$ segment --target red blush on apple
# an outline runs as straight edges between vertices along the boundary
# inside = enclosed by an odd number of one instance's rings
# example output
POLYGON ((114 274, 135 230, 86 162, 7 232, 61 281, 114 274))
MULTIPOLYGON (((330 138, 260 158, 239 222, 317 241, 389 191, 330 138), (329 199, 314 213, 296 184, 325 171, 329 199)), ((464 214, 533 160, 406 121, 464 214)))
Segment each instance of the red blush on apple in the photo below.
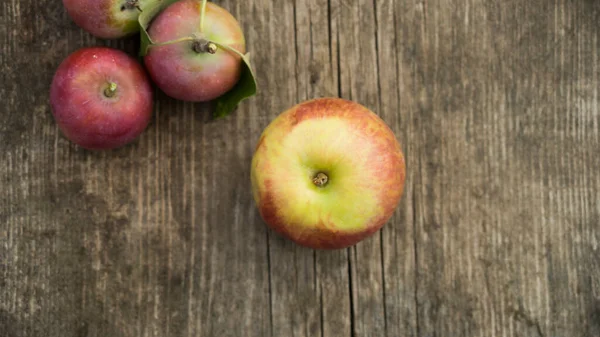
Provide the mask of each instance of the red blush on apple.
POLYGON ((136 139, 146 128, 151 118, 153 106, 153 95, 150 81, 141 64, 123 51, 107 47, 86 47, 73 52, 60 64, 54 75, 50 91, 50 102, 53 115, 60 129, 67 139, 84 148, 92 150, 112 149, 126 145, 136 139))

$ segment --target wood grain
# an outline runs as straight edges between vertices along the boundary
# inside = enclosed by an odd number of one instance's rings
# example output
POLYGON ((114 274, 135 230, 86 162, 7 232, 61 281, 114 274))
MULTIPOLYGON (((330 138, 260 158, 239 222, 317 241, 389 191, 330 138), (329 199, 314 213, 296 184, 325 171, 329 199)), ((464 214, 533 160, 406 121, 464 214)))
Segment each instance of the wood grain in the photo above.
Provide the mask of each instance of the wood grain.
POLYGON ((469 336, 598 336, 597 305, 598 267, 597 250, 598 228, 598 176, 587 170, 598 166, 597 150, 598 96, 598 2, 489 2, 467 1, 459 3, 421 3, 416 8, 422 13, 419 45, 415 49, 422 97, 418 108, 419 158, 415 182, 418 332, 422 336, 438 335, 469 336))
POLYGON ((137 37, 106 42, 92 37, 73 24, 59 1, 8 0, 0 4, 0 193, 0 337, 293 336, 489 336, 600 337, 600 155, 599 89, 600 85, 600 2, 592 0, 464 1, 394 0, 216 1, 237 16, 244 29, 258 78, 259 95, 243 103, 233 116, 217 121, 210 120, 211 105, 178 102, 157 91, 152 124, 135 143, 113 152, 88 152, 71 145, 58 130, 49 111, 48 90, 55 68, 71 52, 84 46, 109 45, 136 55, 137 37), (408 172, 404 197, 390 222, 379 233, 351 248, 332 252, 302 249, 267 229, 257 213, 249 188, 249 163, 259 134, 277 114, 305 99, 335 95, 358 101, 376 112, 396 132, 406 156, 408 172))

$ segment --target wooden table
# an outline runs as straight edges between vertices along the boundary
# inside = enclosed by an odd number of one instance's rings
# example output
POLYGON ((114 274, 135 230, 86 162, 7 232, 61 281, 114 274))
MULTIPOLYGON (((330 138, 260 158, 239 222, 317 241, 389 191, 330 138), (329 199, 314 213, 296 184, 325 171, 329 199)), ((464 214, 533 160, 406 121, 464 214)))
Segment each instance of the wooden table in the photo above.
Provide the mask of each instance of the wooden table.
POLYGON ((136 54, 138 37, 110 42, 93 38, 72 23, 58 0, 8 0, 0 3, 0 98, 0 337, 287 336, 469 336, 600 337, 600 95, 600 1, 594 0, 413 1, 403 0, 218 1, 242 22, 258 76, 260 95, 242 103, 233 116, 217 121, 210 120, 210 105, 178 102, 157 91, 155 115, 149 128, 134 144, 115 151, 94 153, 75 147, 62 136, 52 118, 48 102, 49 83, 57 66, 69 53, 84 46, 109 45, 136 54), (303 100, 323 96, 340 96, 358 101, 377 112, 393 129, 405 150, 408 170, 404 197, 391 221, 374 236, 352 248, 331 252, 302 249, 268 230, 258 214, 250 192, 249 163, 260 132, 278 113, 303 100))

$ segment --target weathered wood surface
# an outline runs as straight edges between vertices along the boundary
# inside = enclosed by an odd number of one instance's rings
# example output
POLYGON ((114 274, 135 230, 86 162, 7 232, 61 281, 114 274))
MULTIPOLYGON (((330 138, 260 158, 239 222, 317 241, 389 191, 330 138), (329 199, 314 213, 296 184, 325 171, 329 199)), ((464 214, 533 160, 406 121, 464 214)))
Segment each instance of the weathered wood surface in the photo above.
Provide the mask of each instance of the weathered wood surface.
POLYGON ((108 45, 136 53, 136 38, 108 42, 92 38, 69 21, 59 0, 7 0, 0 4, 0 301, 0 337, 167 336, 420 336, 489 336, 600 337, 600 112, 600 2, 595 0, 467 1, 362 0, 218 1, 243 23, 260 85, 260 95, 243 103, 235 115, 217 122, 209 121, 209 105, 180 103, 159 93, 153 123, 136 143, 113 152, 93 153, 76 148, 62 137, 49 113, 48 89, 54 70, 67 54, 83 46, 108 45), (391 222, 378 234, 351 249, 319 253, 298 247, 267 230, 257 214, 249 188, 249 163, 258 134, 279 112, 307 98, 337 95, 359 101, 377 112, 396 131, 407 157, 407 182, 404 198, 391 222))

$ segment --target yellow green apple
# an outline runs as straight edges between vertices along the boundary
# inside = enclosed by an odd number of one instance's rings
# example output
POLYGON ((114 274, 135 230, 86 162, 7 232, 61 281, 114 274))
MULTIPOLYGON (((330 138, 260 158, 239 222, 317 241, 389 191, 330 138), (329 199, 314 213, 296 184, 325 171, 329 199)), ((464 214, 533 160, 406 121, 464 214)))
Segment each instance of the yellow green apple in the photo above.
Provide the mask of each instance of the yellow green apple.
POLYGON ((276 232, 302 246, 317 249, 340 249, 354 245, 378 231, 391 218, 402 196, 405 179, 405 159, 400 145, 393 132, 385 122, 373 112, 359 103, 339 98, 319 98, 300 103, 281 113, 264 129, 256 146, 251 165, 251 181, 253 196, 261 216, 265 223, 276 232))

